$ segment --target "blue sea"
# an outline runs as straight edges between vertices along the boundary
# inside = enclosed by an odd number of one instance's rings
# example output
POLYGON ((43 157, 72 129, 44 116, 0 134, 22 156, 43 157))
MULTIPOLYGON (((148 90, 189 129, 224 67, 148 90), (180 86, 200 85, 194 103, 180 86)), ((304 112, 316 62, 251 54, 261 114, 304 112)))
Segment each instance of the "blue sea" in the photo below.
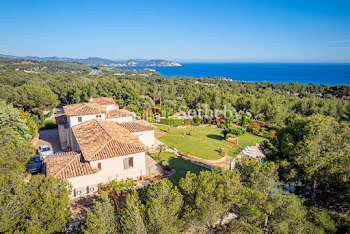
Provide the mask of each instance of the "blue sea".
POLYGON ((212 76, 229 78, 233 80, 260 82, 258 81, 281 82, 292 82, 309 83, 333 85, 342 84, 350 84, 350 63, 344 64, 336 64, 330 63, 326 64, 304 63, 180 63, 184 66, 178 67, 152 67, 165 76, 181 76, 204 77, 212 76))

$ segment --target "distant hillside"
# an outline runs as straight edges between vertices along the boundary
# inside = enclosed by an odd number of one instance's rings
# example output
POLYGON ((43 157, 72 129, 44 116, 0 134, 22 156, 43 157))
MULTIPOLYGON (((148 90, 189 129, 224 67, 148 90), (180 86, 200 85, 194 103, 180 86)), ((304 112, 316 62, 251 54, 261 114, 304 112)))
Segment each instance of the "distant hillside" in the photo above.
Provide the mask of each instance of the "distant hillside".
POLYGON ((126 66, 145 67, 170 66, 180 66, 182 65, 178 63, 173 61, 168 61, 159 59, 153 60, 136 60, 136 59, 124 61, 115 61, 107 59, 105 59, 97 57, 90 57, 83 59, 79 58, 57 57, 48 57, 26 56, 24 57, 8 55, 0 54, 0 57, 11 58, 25 59, 29 60, 48 61, 56 61, 71 62, 75 62, 91 66, 115 66, 122 67, 126 66))
POLYGON ((22 59, 14 57, 0 57, 0 71, 20 71, 28 73, 38 73, 61 74, 67 74, 90 75, 98 75, 121 76, 158 76, 161 74, 155 70, 151 68, 144 68, 140 69, 130 68, 113 67, 107 66, 90 66, 76 62, 60 61, 43 61, 31 59, 22 59))
POLYGON ((9 70, 22 71, 30 73, 49 73, 54 74, 58 73, 73 74, 89 74, 92 69, 90 66, 79 63, 74 62, 54 61, 42 61, 30 59, 22 59, 14 57, 9 58, 0 56, 0 70, 4 71, 9 70))

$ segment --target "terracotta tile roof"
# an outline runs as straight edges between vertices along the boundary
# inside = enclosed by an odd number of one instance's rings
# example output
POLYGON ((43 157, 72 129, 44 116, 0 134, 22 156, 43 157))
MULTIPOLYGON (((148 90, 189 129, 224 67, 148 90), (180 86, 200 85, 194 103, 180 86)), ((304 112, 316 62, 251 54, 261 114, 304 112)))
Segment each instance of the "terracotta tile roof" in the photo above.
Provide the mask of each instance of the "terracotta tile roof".
POLYGON ((102 105, 116 105, 116 104, 113 98, 103 97, 100 97, 96 98, 92 98, 88 101, 91 102, 96 103, 102 105))
POLYGON ((115 110, 111 110, 107 112, 106 118, 108 119, 113 118, 124 117, 133 116, 135 113, 129 111, 125 109, 117 109, 115 110))
POLYGON ((146 148, 122 142, 112 139, 103 147, 94 154, 93 159, 94 160, 100 160, 102 159, 114 157, 127 155, 142 152, 144 152, 146 148))
POLYGON ((118 125, 116 122, 99 120, 94 119, 81 124, 77 125, 72 128, 74 135, 82 153, 84 158, 88 161, 90 161, 108 158, 124 155, 132 154, 140 152, 145 152, 147 148, 138 138, 134 136, 126 129, 118 125))
POLYGON ((119 125, 131 132, 136 132, 147 131, 154 130, 155 128, 154 126, 143 120, 139 120, 137 121, 133 121, 129 122, 119 123, 119 125))
POLYGON ((69 116, 88 115, 95 114, 106 113, 106 110, 100 105, 96 103, 77 103, 79 104, 75 104, 67 105, 63 107, 65 114, 69 116))
POLYGON ((66 123, 67 121, 67 116, 64 114, 60 114, 55 116, 55 120, 57 125, 62 125, 66 123))
POLYGON ((99 170, 96 168, 92 168, 89 162, 81 161, 81 154, 74 152, 67 152, 63 154, 56 154, 48 156, 44 159, 44 163, 46 170, 46 176, 52 176, 56 178, 69 178, 81 176, 91 174, 96 172, 99 170))

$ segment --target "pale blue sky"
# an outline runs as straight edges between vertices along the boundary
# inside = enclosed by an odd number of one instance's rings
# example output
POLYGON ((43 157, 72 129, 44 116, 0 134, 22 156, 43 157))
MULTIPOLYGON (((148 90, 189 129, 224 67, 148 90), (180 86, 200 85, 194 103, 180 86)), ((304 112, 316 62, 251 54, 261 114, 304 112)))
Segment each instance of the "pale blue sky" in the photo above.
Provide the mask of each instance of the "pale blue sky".
POLYGON ((259 62, 273 61, 278 62, 350 62, 350 1, 322 1, 294 0, 286 1, 258 0, 254 1, 244 0, 240 1, 216 0, 209 1, 201 0, 148 0, 80 1, 76 0, 68 1, 40 0, 34 1, 1 0, 0 5, 0 53, 13 55, 84 57, 95 56, 113 59, 144 58, 160 58, 181 61, 236 61, 259 62))

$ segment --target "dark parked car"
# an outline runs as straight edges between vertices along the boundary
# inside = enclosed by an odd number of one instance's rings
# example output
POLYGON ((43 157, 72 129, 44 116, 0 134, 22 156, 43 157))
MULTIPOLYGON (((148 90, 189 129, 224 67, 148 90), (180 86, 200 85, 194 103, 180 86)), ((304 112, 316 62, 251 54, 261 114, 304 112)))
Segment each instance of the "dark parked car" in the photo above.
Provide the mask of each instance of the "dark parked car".
POLYGON ((26 165, 26 168, 27 172, 32 174, 41 172, 42 170, 42 163, 43 159, 42 158, 40 155, 35 155, 37 156, 32 157, 28 162, 26 165))

